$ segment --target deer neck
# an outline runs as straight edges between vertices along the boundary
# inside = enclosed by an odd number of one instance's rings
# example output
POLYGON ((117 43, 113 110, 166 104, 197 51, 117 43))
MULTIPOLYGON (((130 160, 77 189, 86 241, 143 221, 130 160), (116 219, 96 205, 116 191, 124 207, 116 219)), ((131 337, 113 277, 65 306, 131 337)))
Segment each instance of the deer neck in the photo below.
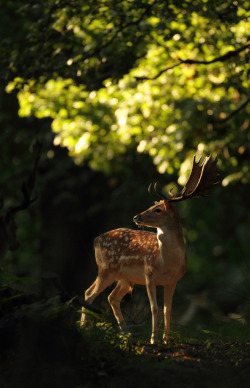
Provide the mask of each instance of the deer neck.
POLYGON ((183 238, 182 227, 180 226, 177 228, 173 228, 173 229, 165 227, 157 228, 157 236, 160 248, 165 246, 166 244, 171 246, 172 244, 176 244, 180 245, 184 244, 183 238))
POLYGON ((185 244, 183 238, 182 228, 181 224, 177 223, 171 227, 166 226, 160 227, 162 228, 157 228, 157 235, 160 251, 160 255, 162 263, 163 262, 174 260, 185 251, 185 244))

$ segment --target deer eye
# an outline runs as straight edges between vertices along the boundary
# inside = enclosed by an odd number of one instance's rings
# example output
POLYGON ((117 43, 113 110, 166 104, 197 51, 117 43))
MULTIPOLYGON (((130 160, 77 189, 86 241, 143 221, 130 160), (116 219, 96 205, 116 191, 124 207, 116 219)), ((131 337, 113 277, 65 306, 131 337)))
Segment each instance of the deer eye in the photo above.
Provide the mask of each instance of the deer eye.
POLYGON ((162 212, 160 211, 162 210, 158 208, 158 209, 153 210, 158 213, 162 212))

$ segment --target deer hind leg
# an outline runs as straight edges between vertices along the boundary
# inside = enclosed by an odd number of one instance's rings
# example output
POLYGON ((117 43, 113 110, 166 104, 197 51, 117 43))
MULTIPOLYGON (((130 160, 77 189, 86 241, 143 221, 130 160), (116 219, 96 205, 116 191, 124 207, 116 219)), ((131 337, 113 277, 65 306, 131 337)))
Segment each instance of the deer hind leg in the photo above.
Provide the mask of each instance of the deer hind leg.
POLYGON ((91 295, 94 289, 96 284, 96 279, 93 284, 85 291, 85 300, 91 295))
POLYGON ((167 343, 168 336, 170 329, 170 318, 172 306, 172 300, 176 284, 172 285, 169 285, 164 287, 164 327, 163 342, 166 343, 167 343))
MULTIPOLYGON (((109 270, 100 270, 98 275, 94 283, 86 290, 85 295, 85 301, 90 304, 92 304, 95 298, 110 285, 114 282, 115 278, 114 273, 109 270)), ((82 326, 86 320, 86 315, 84 312, 84 308, 82 308, 81 321, 80 319, 81 324, 80 325, 82 326)))
POLYGON ((123 316, 120 308, 120 304, 123 297, 128 293, 130 288, 130 284, 126 281, 122 280, 119 280, 115 288, 108 297, 108 300, 110 304, 116 319, 121 330, 125 327, 125 324, 123 316))

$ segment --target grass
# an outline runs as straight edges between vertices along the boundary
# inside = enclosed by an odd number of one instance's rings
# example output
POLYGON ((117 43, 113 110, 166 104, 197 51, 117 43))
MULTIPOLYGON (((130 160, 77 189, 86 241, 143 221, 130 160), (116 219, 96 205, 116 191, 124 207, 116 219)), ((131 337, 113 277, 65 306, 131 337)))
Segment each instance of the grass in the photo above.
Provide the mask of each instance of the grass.
POLYGON ((199 341, 205 341, 208 339, 218 342, 244 342, 250 340, 250 333, 249 326, 236 322, 215 322, 217 323, 212 323, 199 329, 192 326, 176 326, 177 332, 180 337, 182 341, 188 342, 199 341))

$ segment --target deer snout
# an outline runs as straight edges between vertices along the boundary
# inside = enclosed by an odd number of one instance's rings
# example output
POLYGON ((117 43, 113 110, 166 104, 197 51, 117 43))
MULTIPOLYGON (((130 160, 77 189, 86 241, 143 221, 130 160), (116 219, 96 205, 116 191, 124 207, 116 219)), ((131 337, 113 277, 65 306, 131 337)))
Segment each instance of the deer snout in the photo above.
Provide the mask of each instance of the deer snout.
POLYGON ((133 221, 137 224, 139 224, 142 220, 141 221, 141 216, 140 215, 136 215, 133 219, 133 221))

